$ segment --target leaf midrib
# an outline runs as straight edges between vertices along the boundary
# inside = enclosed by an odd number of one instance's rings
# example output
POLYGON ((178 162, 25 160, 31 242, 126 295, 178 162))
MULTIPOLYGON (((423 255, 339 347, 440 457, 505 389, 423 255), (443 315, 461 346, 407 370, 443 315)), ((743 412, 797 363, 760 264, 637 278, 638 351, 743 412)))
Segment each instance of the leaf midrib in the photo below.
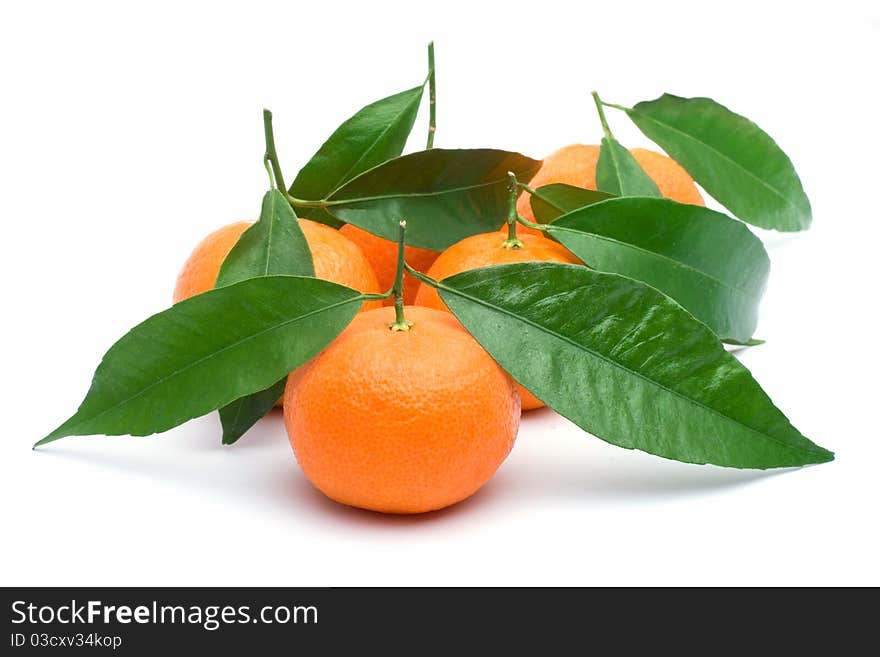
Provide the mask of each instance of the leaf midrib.
MULTIPOLYGON (((620 197, 642 195, 641 190, 635 189, 636 194, 630 193, 628 184, 626 189, 624 189, 624 176, 622 175, 623 169, 621 157, 624 148, 618 141, 605 138, 603 141, 607 142, 609 156, 613 165, 617 181, 618 193, 620 197), (618 147, 621 151, 617 151, 618 147)), ((659 197, 659 189, 650 177, 642 169, 642 172, 647 181, 641 181, 651 183, 646 187, 652 187, 659 197)))
MULTIPOLYGON (((614 173, 616 177, 617 187, 616 193, 621 196, 624 196, 620 166, 617 158, 617 154, 611 142, 606 137, 605 142, 610 160, 614 169, 614 173)), ((597 183, 598 181, 598 168, 597 170, 597 183)))
POLYGON ((392 193, 382 196, 366 196, 347 199, 328 199, 326 202, 326 207, 336 207, 345 205, 398 198, 416 198, 432 196, 437 196, 479 189, 496 185, 505 179, 498 179, 487 182, 473 185, 426 192, 398 193, 392 193))
POLYGON ((268 276, 269 270, 269 264, 271 257, 271 249, 273 234, 275 229, 275 225, 277 217, 277 213, 274 200, 273 198, 272 213, 269 219, 269 223, 266 242, 264 252, 265 250, 265 259, 262 276, 268 276))
MULTIPOLYGON (((666 386, 636 371, 630 369, 607 356, 574 341, 570 338, 549 329, 527 318, 516 315, 500 307, 445 285, 441 284, 442 289, 446 290, 489 308, 494 309, 508 316, 531 326, 576 348, 586 351, 595 357, 648 383, 659 388, 676 397, 697 406, 762 438, 768 439, 784 448, 793 449, 812 454, 820 454, 824 451, 820 447, 816 450, 799 445, 792 445, 778 438, 762 432, 739 421, 723 413, 666 386)), ((554 295, 544 300, 558 296, 554 295)))

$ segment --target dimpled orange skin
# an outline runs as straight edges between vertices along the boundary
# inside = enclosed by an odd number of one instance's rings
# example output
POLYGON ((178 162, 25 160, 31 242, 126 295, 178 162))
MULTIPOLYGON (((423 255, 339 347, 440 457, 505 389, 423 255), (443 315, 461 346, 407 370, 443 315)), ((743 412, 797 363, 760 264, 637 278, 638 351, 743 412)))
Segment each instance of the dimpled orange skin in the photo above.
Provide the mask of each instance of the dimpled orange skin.
POLYGON ((407 514, 426 512, 449 506, 472 495, 493 475, 512 448, 519 425, 520 401, 512 380, 449 313, 409 305, 405 310, 407 320, 413 323, 409 331, 392 332, 387 325, 394 320, 394 308, 386 307, 362 313, 320 354, 289 376, 284 398, 284 421, 294 453, 307 478, 324 494, 342 504, 387 513, 407 514))
MULTIPOLYGON (((429 277, 438 281, 458 273, 472 269, 499 264, 525 262, 553 262, 582 264, 573 254, 557 243, 540 236, 518 232, 518 237, 524 243, 521 249, 509 249, 502 246, 506 238, 506 229, 498 232, 481 234, 466 238, 458 242, 442 253, 431 268, 426 272, 429 277)), ((421 283, 416 296, 415 305, 449 311, 436 290, 428 284, 421 283)), ((518 385, 523 410, 530 410, 543 407, 543 403, 523 387, 518 385)))
MULTIPOLYGON (((360 247, 375 271, 381 289, 385 291, 391 288, 395 279, 397 263, 397 244, 377 236, 351 224, 347 224, 338 230, 360 247)), ((405 248, 405 261, 418 271, 425 271, 430 267, 440 254, 439 252, 409 246, 405 248)), ((408 306, 414 302, 419 281, 406 272, 404 278, 404 301, 408 306)), ((393 297, 385 300, 384 305, 394 305, 393 297)))
MULTIPOLYGON (((534 189, 544 185, 555 183, 563 183, 592 190, 596 190, 596 168, 600 150, 600 146, 575 144, 561 148, 545 158, 541 167, 528 185, 534 189)), ((634 158, 656 184, 664 197, 680 202, 703 206, 704 201, 692 178, 679 164, 667 156, 647 149, 635 148, 630 150, 634 158)), ((517 210, 522 216, 530 221, 534 221, 534 215, 531 209, 528 193, 522 193, 518 199, 517 210)))
MULTIPOLYGON (((311 251, 316 277, 350 287, 363 292, 378 293, 380 289, 376 276, 366 258, 358 246, 335 230, 325 225, 305 219, 298 219, 311 251)), ((175 303, 213 288, 222 263, 241 235, 253 223, 242 221, 227 225, 208 235, 195 249, 184 265, 178 277, 173 298, 175 303)), ((380 301, 370 301, 363 304, 362 311, 382 306, 380 301)))

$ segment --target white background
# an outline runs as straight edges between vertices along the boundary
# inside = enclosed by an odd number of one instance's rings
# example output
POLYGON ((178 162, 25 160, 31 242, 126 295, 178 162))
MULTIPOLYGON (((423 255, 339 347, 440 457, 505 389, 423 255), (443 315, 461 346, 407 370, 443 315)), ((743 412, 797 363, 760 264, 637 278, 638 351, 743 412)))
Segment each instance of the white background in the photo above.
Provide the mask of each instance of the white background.
MULTIPOLYGON (((330 2, 309 3, 111 3, 4 3, 0 16, 0 214, 3 224, 2 398, 0 583, 5 585, 716 584, 880 584, 878 525, 878 302, 877 121, 880 18, 872 3, 648 3, 330 2), (262 106, 274 110, 279 152, 289 180, 339 122, 368 102, 418 84, 425 74, 425 45, 433 38, 438 46, 438 147, 503 147, 540 157, 567 143, 596 143, 601 135, 588 92, 596 87, 607 101, 630 104, 664 92, 710 96, 760 123, 792 156, 813 203, 814 228, 798 236, 763 233, 774 264, 757 334, 768 342, 739 356, 803 433, 838 453, 834 463, 799 470, 765 473, 683 465, 606 445, 546 410, 525 417, 515 450, 490 483, 467 503, 423 517, 387 517, 337 506, 313 490, 298 469, 276 413, 233 448, 220 447, 218 421, 211 415, 154 438, 71 437, 35 452, 29 446, 76 410, 102 353, 133 324, 168 305, 178 269, 198 239, 222 224, 255 216, 267 182, 262 163, 262 106)), ((611 112, 612 127, 624 144, 648 145, 620 113, 611 112)), ((421 116, 409 147, 422 148, 426 122, 421 116)))

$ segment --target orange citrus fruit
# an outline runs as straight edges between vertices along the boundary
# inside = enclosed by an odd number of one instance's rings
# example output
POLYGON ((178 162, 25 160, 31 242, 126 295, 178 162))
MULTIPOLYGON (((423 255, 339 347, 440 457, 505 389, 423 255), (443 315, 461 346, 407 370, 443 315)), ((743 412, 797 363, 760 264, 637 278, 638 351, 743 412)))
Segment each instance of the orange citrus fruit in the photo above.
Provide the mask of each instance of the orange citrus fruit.
MULTIPOLYGON (((525 262, 556 262, 580 264, 580 260, 559 244, 543 237, 530 234, 517 234, 522 243, 522 248, 505 248, 506 228, 502 231, 480 234, 463 239, 443 252, 426 274, 435 280, 439 280, 467 270, 499 264, 525 262)), ((416 296, 416 305, 443 310, 447 310, 436 289, 422 282, 416 296)), ((522 402, 523 411, 543 407, 543 403, 522 386, 518 386, 522 402)))
MULTIPOLYGON (((311 250, 316 277, 347 286, 362 292, 376 293, 381 291, 375 274, 366 258, 358 246, 335 230, 325 225, 305 219, 298 220, 311 250)), ((222 263, 243 232, 252 224, 246 220, 227 225, 210 234, 198 244, 184 265, 178 277, 173 298, 175 303, 213 288, 222 263)), ((363 304, 362 311, 381 306, 380 301, 370 301, 363 304)))
MULTIPOLYGON (((380 287, 383 292, 391 288, 395 279, 397 263, 397 243, 377 236, 352 224, 347 224, 338 231, 359 246, 375 271, 380 287)), ((405 261, 419 271, 426 271, 439 256, 439 252, 413 247, 405 246, 405 261)), ((407 272, 404 276, 404 290, 403 295, 405 304, 413 304, 419 282, 407 272)), ((384 301, 384 305, 394 305, 393 297, 384 301)))
MULTIPOLYGON (((600 150, 600 146, 575 144, 561 148, 545 158, 540 168, 529 184, 534 190, 543 185, 555 183, 563 183, 592 190, 596 190, 596 168, 600 150)), ((706 205, 692 178, 677 162, 663 154, 640 148, 634 148, 629 150, 635 159, 655 183, 664 197, 683 203, 698 205, 706 205)), ((529 194, 524 192, 518 199, 517 210, 522 216, 530 221, 534 221, 529 199, 529 194)))
POLYGON ((294 453, 308 480, 327 496, 343 504, 388 513, 419 513, 443 508, 469 497, 491 477, 513 447, 519 423, 520 402, 512 380, 451 314, 409 305, 404 312, 412 325, 409 331, 391 331, 388 324, 395 319, 394 308, 386 307, 362 313, 320 354, 289 376, 284 398, 284 421, 294 453))

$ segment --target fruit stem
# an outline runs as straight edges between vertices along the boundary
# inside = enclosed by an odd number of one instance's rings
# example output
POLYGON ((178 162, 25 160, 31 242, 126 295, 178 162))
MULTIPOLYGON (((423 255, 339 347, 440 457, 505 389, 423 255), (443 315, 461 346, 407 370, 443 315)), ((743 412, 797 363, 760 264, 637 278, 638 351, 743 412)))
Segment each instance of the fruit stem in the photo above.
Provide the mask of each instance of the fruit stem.
POLYGON ((436 130, 436 86, 435 73, 434 50, 434 44, 432 40, 428 45, 428 70, 429 98, 429 124, 426 150, 432 149, 436 130))
MULTIPOLYGON (((547 231, 546 225, 531 222, 522 217, 515 209, 515 204, 513 207, 513 214, 515 221, 529 228, 541 231, 547 231)), ((532 195, 542 198, 542 196, 532 188, 525 184, 518 181, 512 172, 508 172, 508 175, 514 189, 521 189, 532 195)), ((514 199, 516 195, 514 190, 514 199)))
POLYGON ((394 281, 391 292, 394 298, 395 317, 395 321, 389 324, 389 328, 393 331, 408 331, 413 324, 405 320, 403 290, 404 273, 406 265, 405 260, 405 240, 406 220, 400 220, 399 226, 397 268, 394 281))
POLYGON ((263 113, 264 128, 266 148, 264 158, 264 162, 270 164, 275 187, 286 193, 286 188, 275 148, 274 133, 272 125, 272 114, 270 110, 264 108, 263 113))
POLYGON ((592 94, 599 116, 604 133, 607 139, 613 140, 614 138, 607 121, 604 111, 603 104, 597 92, 593 90, 592 94))
POLYGON ((506 249, 519 249, 523 247, 523 242, 518 238, 516 233, 517 215, 516 207, 518 192, 518 185, 516 177, 513 172, 508 171, 509 184, 508 189, 509 196, 508 201, 509 205, 507 222, 508 232, 508 238, 502 243, 502 247, 506 249))

